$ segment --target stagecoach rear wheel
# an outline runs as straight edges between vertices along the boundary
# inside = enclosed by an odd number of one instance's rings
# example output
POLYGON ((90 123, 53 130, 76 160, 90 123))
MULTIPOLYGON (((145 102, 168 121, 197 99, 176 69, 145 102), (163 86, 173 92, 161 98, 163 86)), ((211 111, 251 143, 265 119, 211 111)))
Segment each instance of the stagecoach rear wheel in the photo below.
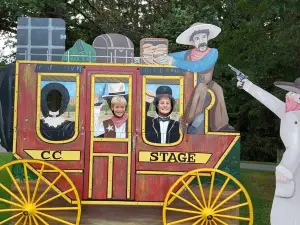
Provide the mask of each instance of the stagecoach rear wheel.
POLYGON ((80 224, 81 210, 80 198, 76 188, 71 179, 61 170, 55 166, 44 161, 23 159, 21 160, 16 160, 3 165, 0 168, 0 194, 0 224, 4 224, 8 223, 18 225, 32 225, 43 224, 47 225, 56 224, 78 225, 80 224), (23 176, 24 181, 20 182, 13 170, 17 168, 24 171, 23 176), (75 196, 74 203, 68 202, 68 195, 75 196), (60 184, 60 188, 63 186, 64 191, 60 191, 58 187, 58 183, 60 184), (51 179, 49 179, 49 172, 52 174, 51 179), (6 182, 8 178, 11 182, 6 182), (2 180, 5 176, 6 181, 2 180), (4 185, 10 183, 12 185, 4 185), (71 213, 71 216, 67 213, 71 213))
POLYGON ((166 196, 163 207, 163 224, 166 225, 184 224, 215 225, 233 225, 238 224, 249 225, 253 225, 253 206, 249 195, 243 185, 233 176, 221 170, 209 168, 203 168, 190 171, 180 177, 172 186, 169 190, 166 196))

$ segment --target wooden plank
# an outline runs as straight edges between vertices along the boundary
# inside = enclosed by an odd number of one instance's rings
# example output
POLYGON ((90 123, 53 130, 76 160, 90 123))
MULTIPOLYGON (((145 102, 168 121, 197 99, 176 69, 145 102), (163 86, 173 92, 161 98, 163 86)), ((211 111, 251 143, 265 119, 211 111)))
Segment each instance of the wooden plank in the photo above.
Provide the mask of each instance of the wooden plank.
POLYGON ((136 175, 136 201, 164 201, 164 200, 169 189, 174 183, 178 178, 178 176, 166 175, 136 175))
POLYGON ((112 153, 125 154, 128 152, 127 149, 127 143, 115 142, 96 141, 95 141, 94 144, 94 152, 97 153, 112 153))
POLYGON ((93 175, 92 198, 95 199, 107 199, 107 193, 108 173, 108 157, 96 157, 95 156, 93 166, 94 164, 93 171, 93 175))
POLYGON ((113 189, 112 198, 115 200, 124 200, 126 199, 126 195, 127 177, 127 157, 114 157, 113 162, 113 189))

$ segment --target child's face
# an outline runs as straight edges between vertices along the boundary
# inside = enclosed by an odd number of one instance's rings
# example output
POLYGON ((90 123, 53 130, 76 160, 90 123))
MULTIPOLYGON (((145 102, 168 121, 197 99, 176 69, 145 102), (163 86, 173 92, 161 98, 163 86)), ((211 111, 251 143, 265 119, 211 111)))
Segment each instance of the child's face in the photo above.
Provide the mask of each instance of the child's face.
POLYGON ((159 114, 165 116, 163 115, 168 115, 170 112, 172 107, 171 104, 171 100, 167 97, 162 97, 159 101, 157 106, 158 108, 158 110, 159 114))
POLYGON ((113 110, 115 115, 118 117, 122 117, 124 114, 126 109, 126 105, 125 105, 121 103, 117 103, 112 106, 112 110, 113 110))

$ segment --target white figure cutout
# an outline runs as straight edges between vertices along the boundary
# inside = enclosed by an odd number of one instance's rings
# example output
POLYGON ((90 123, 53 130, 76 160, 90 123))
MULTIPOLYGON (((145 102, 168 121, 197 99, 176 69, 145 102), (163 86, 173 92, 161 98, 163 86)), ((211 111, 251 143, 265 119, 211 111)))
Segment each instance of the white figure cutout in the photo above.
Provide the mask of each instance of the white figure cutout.
POLYGON ((290 82, 275 82, 274 85, 287 91, 286 98, 286 102, 282 101, 266 91, 249 81, 246 76, 234 68, 230 66, 237 74, 238 81, 237 84, 238 88, 243 89, 263 104, 281 119, 280 130, 280 136, 284 144, 286 149, 280 163, 276 168, 276 184, 275 195, 273 201, 271 213, 270 217, 271 225, 300 225, 300 146, 300 78, 296 79, 294 83, 290 82))

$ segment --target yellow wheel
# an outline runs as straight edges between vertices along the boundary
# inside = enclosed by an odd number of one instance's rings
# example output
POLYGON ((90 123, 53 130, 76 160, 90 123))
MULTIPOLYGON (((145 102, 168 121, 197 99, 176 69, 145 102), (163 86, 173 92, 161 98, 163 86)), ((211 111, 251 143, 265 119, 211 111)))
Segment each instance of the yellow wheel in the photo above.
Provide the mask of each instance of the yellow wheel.
POLYGON ((60 169, 44 161, 32 160, 15 160, 0 167, 0 224, 31 225, 65 224, 70 225, 80 225, 81 208, 80 199, 76 188, 68 176, 60 169), (71 202, 65 200, 70 200, 70 195, 77 203, 71 206, 70 208, 71 202))
POLYGON ((253 225, 253 209, 251 200, 247 192, 241 183, 236 178, 225 172, 215 169, 205 168, 203 169, 197 169, 189 172, 180 177, 172 186, 168 192, 163 205, 163 224, 166 225, 184 224, 215 225, 253 225))

